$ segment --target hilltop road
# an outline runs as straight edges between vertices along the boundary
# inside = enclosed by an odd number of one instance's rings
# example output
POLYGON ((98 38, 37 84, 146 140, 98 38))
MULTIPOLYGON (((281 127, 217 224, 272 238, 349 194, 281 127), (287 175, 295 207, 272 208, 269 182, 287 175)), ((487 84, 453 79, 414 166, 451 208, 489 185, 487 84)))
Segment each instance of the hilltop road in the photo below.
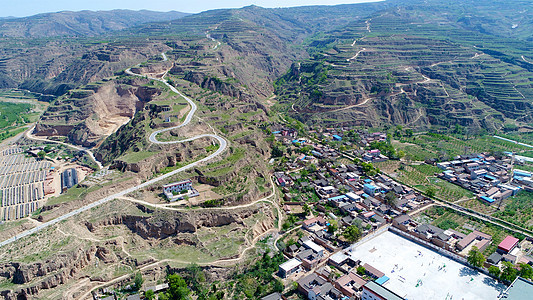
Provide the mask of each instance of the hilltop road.
MULTIPOLYGON (((192 100, 182 94, 165 80, 149 77, 150 79, 157 80, 167 85, 173 92, 177 93, 188 101, 192 108, 188 114, 184 123, 177 126, 154 132, 149 139, 152 143, 164 144, 183 143, 206 137, 214 138, 218 141, 219 145, 218 149, 213 153, 202 159, 160 176, 133 187, 131 187, 120 192, 106 197, 58 217, 29 230, 23 232, 9 239, 0 242, 0 247, 10 244, 19 239, 33 234, 44 229, 67 219, 117 198, 123 197, 132 192, 149 186, 153 184, 173 176, 179 173, 195 167, 202 163, 212 159, 222 153, 227 147, 227 141, 223 138, 215 134, 204 134, 178 141, 164 142, 160 142, 156 139, 156 135, 161 132, 182 127, 189 124, 196 110, 196 106, 192 100)), ((46 139, 42 139, 31 136, 32 130, 28 130, 27 136, 32 139, 50 141, 46 139)), ((61 142, 56 142, 80 150, 88 151, 86 149, 66 144, 61 142)), ((125 73, 132 75, 139 76, 143 76, 132 72, 129 68, 125 73)), ((162 54, 164 60, 167 55, 162 54)))

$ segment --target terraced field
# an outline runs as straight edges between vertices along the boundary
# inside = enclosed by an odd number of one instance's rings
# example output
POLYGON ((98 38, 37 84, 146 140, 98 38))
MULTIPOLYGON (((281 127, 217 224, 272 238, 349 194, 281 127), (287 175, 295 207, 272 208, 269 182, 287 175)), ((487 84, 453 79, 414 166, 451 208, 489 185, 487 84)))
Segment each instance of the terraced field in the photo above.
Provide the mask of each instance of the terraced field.
POLYGON ((462 155, 470 153, 493 152, 499 152, 514 151, 521 153, 528 150, 529 148, 509 142, 497 139, 492 136, 478 136, 466 139, 458 135, 422 134, 410 138, 402 137, 399 143, 395 144, 398 149, 404 151, 406 155, 406 159, 416 161, 422 161, 433 158, 440 158, 444 160, 448 160, 453 157, 458 155, 462 155))
MULTIPOLYGON (((308 44, 316 51, 312 59, 293 65, 290 71, 277 82, 277 93, 282 102, 290 105, 289 113, 300 120, 312 123, 324 123, 377 126, 384 123, 405 125, 420 128, 434 127, 444 129, 459 125, 476 130, 480 128, 492 131, 502 128, 505 122, 518 122, 524 124, 532 121, 533 75, 531 66, 525 64, 519 53, 531 55, 532 48, 526 46, 529 42, 520 42, 502 37, 491 36, 472 30, 467 30, 460 24, 450 21, 452 13, 438 14, 439 6, 432 2, 432 9, 424 10, 412 7, 390 9, 378 12, 364 20, 357 21, 344 28, 330 32, 336 39, 329 37, 318 37, 308 44)), ((448 6, 445 10, 454 9, 448 6)))

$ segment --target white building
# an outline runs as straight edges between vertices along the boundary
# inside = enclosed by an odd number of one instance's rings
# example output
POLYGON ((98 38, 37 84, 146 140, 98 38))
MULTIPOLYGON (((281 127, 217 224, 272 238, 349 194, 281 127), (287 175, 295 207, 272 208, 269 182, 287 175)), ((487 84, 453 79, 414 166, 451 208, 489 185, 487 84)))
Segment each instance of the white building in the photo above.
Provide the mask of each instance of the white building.
POLYGON ((193 189, 192 185, 192 181, 189 178, 188 180, 184 180, 179 182, 172 183, 165 185, 163 185, 163 191, 165 195, 168 199, 172 201, 175 200, 182 198, 186 195, 190 197, 195 196, 197 196, 198 193, 193 189), (187 193, 182 193, 183 191, 187 191, 187 193), (190 191, 193 191, 193 194, 190 193, 190 191))
POLYGON ((298 270, 302 262, 295 258, 293 258, 280 265, 279 266, 279 274, 281 278, 285 278, 298 270))
POLYGON ((312 250, 317 253, 321 258, 322 256, 323 258, 325 249, 321 246, 317 244, 310 240, 308 240, 303 243, 303 245, 304 247, 312 250))

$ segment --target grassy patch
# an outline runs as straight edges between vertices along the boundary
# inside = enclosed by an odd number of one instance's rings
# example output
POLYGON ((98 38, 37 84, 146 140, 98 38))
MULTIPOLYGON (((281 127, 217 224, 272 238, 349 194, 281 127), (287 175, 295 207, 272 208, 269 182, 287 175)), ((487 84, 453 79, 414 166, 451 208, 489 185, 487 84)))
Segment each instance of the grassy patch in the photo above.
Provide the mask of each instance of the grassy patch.
POLYGON ((516 195, 504 201, 504 206, 503 210, 498 211, 492 215, 494 216, 519 226, 524 227, 528 229, 533 230, 533 192, 522 191, 516 195))
MULTIPOLYGON (((430 187, 434 187, 436 190, 436 196, 445 200, 453 202, 462 199, 471 198, 475 195, 473 193, 463 188, 433 176, 441 171, 439 168, 431 165, 424 165, 411 165, 413 166, 405 165, 395 170, 398 179, 408 185, 414 186, 420 190, 425 191, 430 187)), ((384 169, 383 171, 387 172, 385 169, 390 167, 388 165, 383 165, 384 169)))
POLYGON ((408 138, 402 138, 400 144, 395 145, 399 149, 403 150, 406 154, 406 158, 416 161, 421 161, 432 158, 442 158, 445 160, 450 160, 455 156, 465 154, 465 152, 472 153, 506 151, 518 151, 527 150, 527 147, 498 139, 488 135, 467 139, 466 140, 459 136, 430 134, 423 134, 408 138))
POLYGON ((131 152, 124 155, 117 159, 127 163, 137 163, 146 159, 156 154, 155 152, 145 151, 141 151, 137 152, 131 152))

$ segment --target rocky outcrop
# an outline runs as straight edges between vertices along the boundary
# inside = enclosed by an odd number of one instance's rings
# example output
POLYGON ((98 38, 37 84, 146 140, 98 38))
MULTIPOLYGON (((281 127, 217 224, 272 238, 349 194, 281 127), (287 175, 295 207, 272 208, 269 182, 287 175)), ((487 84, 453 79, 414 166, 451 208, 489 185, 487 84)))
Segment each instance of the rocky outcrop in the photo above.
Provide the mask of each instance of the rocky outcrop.
POLYGON ((12 291, 0 291, 0 294, 6 299, 27 299, 37 295, 40 290, 53 288, 57 286, 65 283, 72 278, 82 269, 88 266, 95 258, 99 251, 102 256, 106 251, 93 246, 86 250, 79 249, 71 252, 58 254, 43 262, 28 264, 16 262, 0 265, 0 276, 12 281, 13 283, 23 285, 37 281, 37 283, 12 291))
POLYGON ((74 126, 68 125, 53 125, 41 123, 37 123, 35 128, 34 133, 37 136, 64 136, 68 135, 70 131, 74 128, 74 126))
POLYGON ((92 233, 103 227, 122 224, 126 226, 133 232, 145 239, 163 239, 185 233, 195 233, 199 227, 216 227, 223 226, 235 223, 236 224, 244 225, 243 220, 258 212, 260 208, 247 209, 228 211, 213 211, 191 212, 161 211, 156 211, 154 216, 147 217, 133 216, 128 215, 120 216, 116 216, 92 223, 88 222, 85 225, 92 233))
POLYGON ((137 173, 143 177, 161 171, 163 168, 176 166, 177 163, 183 161, 183 154, 179 152, 168 154, 164 153, 155 155, 151 157, 140 162, 134 163, 130 163, 119 160, 114 161, 114 162, 111 166, 112 169, 117 169, 123 172, 125 171, 129 171, 137 173))
POLYGON ((139 79, 133 80, 128 78, 123 80, 103 82, 95 84, 89 84, 83 89, 75 90, 56 100, 43 115, 35 130, 35 135, 48 136, 57 135, 66 136, 70 143, 82 145, 86 147, 92 147, 98 144, 102 138, 110 135, 131 118, 139 111, 143 109, 145 104, 161 93, 159 88, 144 86, 147 80, 139 79))

